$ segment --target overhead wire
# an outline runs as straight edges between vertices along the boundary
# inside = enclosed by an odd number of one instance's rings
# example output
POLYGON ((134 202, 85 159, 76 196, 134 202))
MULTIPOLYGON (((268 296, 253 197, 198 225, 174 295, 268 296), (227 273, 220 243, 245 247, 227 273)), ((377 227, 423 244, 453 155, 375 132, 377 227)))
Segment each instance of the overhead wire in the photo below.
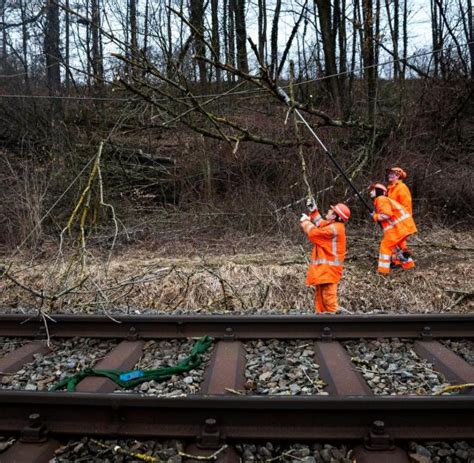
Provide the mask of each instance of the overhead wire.
MULTIPOLYGON (((399 58, 382 62, 371 65, 363 66, 350 70, 343 71, 297 82, 292 85, 299 86, 321 81, 349 74, 354 74, 368 69, 385 66, 399 62, 407 61, 412 59, 447 51, 458 47, 454 45, 446 47, 410 55, 405 58, 399 58)), ((131 101, 131 98, 94 97, 82 96, 41 95, 19 94, 0 94, 0 98, 51 99, 98 101, 118 101, 122 102, 131 101)), ((184 101, 193 98, 199 99, 210 98, 214 98, 226 96, 228 97, 246 95, 254 95, 260 93, 265 93, 269 90, 261 89, 254 89, 252 90, 242 90, 231 92, 226 92, 212 93, 180 97, 175 98, 176 101, 184 101)), ((462 48, 469 47, 474 41, 469 41, 459 46, 462 48)), ((157 103, 167 101, 167 98, 156 99, 157 103)), ((0 78, 11 77, 7 75, 0 75, 0 78)), ((282 90, 289 88, 289 86, 281 86, 282 90)), ((25 75, 25 73, 14 75, 16 76, 25 75)))

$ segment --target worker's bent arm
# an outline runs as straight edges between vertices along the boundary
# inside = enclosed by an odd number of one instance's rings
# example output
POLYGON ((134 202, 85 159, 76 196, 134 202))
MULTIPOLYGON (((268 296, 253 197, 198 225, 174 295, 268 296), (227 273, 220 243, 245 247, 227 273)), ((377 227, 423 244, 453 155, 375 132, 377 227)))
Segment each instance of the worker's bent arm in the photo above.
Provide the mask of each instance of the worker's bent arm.
POLYGON ((325 243, 330 240, 334 237, 334 231, 329 227, 319 228, 314 226, 306 232, 307 235, 310 242, 315 245, 325 243))
POLYGON ((375 203, 375 212, 373 216, 374 221, 380 221, 389 219, 393 215, 393 211, 389 199, 385 197, 378 197, 375 203))
POLYGON ((377 222, 387 220, 391 217, 385 214, 379 213, 374 213, 373 216, 373 220, 377 222))

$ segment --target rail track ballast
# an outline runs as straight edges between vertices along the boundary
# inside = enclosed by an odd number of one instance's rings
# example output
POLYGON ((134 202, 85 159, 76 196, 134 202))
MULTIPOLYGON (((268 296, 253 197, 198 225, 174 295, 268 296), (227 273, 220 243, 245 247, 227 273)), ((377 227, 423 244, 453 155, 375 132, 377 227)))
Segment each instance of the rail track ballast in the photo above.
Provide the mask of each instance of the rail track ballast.
MULTIPOLYGON (((149 340, 184 339, 207 335, 215 339, 199 390, 194 394, 177 397, 119 391, 115 383, 104 377, 88 377, 80 382, 75 392, 26 391, 1 388, 0 393, 0 433, 19 437, 17 442, 0 456, 0 461, 48 461, 61 439, 74 435, 162 438, 178 438, 211 451, 224 443, 265 440, 318 441, 326 440, 364 442, 355 461, 408 461, 405 452, 396 452, 395 444, 410 440, 468 440, 474 438, 474 387, 474 365, 450 348, 444 340, 474 341, 474 315, 452 315, 254 316, 116 316, 116 322, 105 316, 80 316, 56 315, 46 326, 43 318, 15 315, 0 316, 0 337, 24 340, 0 359, 0 376, 13 375, 38 356, 49 351, 44 339, 95 338, 115 340, 116 344, 98 363, 98 367, 125 371, 133 369, 142 355, 144 346, 149 340), (452 386, 463 386, 453 394, 376 395, 344 344, 348 340, 367 340, 395 338, 411 343, 414 352, 425 361, 452 386), (246 341, 271 340, 304 340, 305 346, 309 346, 324 388, 321 394, 293 395, 259 394, 248 390, 246 375, 246 341)), ((219 453, 218 461, 235 461, 235 455, 230 451, 219 453)), ((306 369, 308 380, 312 378, 311 369, 306 369)))

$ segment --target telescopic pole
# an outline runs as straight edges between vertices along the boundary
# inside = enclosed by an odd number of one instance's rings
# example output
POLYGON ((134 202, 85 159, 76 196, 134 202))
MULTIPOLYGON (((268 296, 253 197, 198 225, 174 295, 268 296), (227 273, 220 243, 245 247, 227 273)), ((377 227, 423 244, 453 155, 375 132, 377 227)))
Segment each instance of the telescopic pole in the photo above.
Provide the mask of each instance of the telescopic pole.
MULTIPOLYGON (((351 188, 367 209, 371 212, 373 212, 373 209, 367 202, 357 189, 353 183, 347 175, 341 166, 332 154, 326 147, 322 141, 315 132, 305 119, 297 108, 293 108, 293 109, 300 119, 306 126, 310 132, 316 139, 337 169, 344 178, 351 188)), ((291 107, 291 101, 289 97, 284 90, 277 86, 277 91, 279 95, 283 98, 287 105, 291 107)))

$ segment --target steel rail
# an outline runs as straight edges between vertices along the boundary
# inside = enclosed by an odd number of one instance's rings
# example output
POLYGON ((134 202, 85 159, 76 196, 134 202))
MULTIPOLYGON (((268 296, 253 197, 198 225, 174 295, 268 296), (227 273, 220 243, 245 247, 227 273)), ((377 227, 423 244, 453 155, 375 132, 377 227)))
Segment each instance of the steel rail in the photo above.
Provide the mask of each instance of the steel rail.
POLYGON ((338 398, 311 396, 305 397, 257 397, 189 396, 181 398, 167 398, 145 397, 127 394, 0 392, 0 433, 17 433, 28 427, 28 417, 33 413, 40 414, 36 421, 42 423, 51 436, 72 435, 85 435, 195 438, 206 432, 206 423, 213 419, 222 439, 362 439, 375 421, 382 420, 391 437, 397 439, 433 439, 444 438, 469 439, 474 435, 474 398, 462 396, 452 397, 356 397, 338 398))
MULTIPOLYGON (((435 314, 437 315, 326 315, 321 316, 307 315, 276 315, 254 316, 204 315, 200 316, 188 315, 166 315, 114 316, 120 323, 113 323, 109 317, 97 315, 52 315, 54 322, 48 321, 48 332, 51 337, 63 337, 86 336, 104 338, 143 339, 160 338, 164 339, 193 337, 209 335, 218 339, 253 339, 257 338, 302 339, 333 339, 395 337, 414 338, 418 339, 474 337, 474 315, 435 314)), ((17 315, 1 315, 0 320, 0 336, 20 336, 38 338, 45 337, 45 328, 43 319, 37 316, 17 315)))

